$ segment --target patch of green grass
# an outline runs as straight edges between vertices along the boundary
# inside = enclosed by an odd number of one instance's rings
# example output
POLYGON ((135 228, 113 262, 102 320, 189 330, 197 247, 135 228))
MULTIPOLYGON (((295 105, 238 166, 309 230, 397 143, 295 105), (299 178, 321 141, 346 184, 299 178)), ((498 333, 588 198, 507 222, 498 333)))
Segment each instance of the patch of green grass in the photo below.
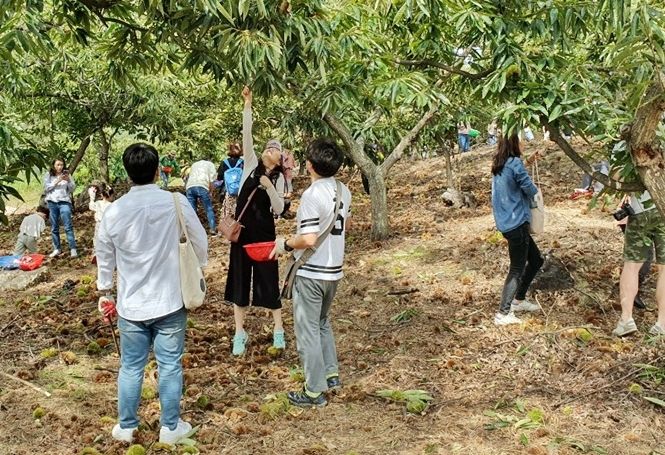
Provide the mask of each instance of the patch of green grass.
POLYGON ((14 207, 20 207, 33 208, 37 206, 43 190, 43 184, 40 178, 36 178, 32 175, 30 182, 20 181, 13 186, 25 201, 22 201, 14 197, 10 197, 7 202, 7 206, 14 207))
POLYGON ((421 414, 426 410, 428 405, 434 398, 426 391, 422 390, 403 390, 405 391, 398 390, 386 389, 377 391, 376 395, 391 401, 405 404, 407 412, 415 414, 421 414))
POLYGON ((286 393, 280 393, 273 395, 268 395, 266 398, 267 402, 261 405, 259 409, 262 415, 272 420, 274 420, 283 415, 287 413, 291 406, 288 399, 286 393))

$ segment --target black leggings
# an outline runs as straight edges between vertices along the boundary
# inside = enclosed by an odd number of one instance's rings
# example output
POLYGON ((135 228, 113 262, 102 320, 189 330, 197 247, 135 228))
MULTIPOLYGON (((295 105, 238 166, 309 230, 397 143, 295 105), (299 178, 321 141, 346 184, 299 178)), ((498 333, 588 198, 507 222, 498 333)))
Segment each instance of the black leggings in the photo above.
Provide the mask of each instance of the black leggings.
POLYGON ((542 266, 544 261, 537 246, 533 240, 529 232, 529 223, 525 223, 515 229, 502 234, 508 240, 508 244, 510 260, 510 268, 504 284, 499 311, 504 314, 509 313, 513 299, 524 300, 527 291, 533 279, 542 266))

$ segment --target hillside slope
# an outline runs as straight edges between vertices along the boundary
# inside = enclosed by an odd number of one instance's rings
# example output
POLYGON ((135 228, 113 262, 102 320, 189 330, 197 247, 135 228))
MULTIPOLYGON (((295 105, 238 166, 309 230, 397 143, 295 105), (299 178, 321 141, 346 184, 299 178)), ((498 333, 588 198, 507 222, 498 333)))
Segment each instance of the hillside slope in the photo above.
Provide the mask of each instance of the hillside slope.
MULTIPOLYGON (((380 243, 369 239, 369 198, 363 194, 358 172, 345 172, 341 178, 353 189, 353 220, 349 224, 346 274, 332 310, 345 389, 324 409, 303 411, 268 405, 272 394, 298 388, 290 302, 285 302, 287 349, 279 359, 272 358, 265 352, 271 341, 270 317, 256 309, 247 320, 252 342, 244 359, 231 359, 232 309, 222 303, 228 248, 219 237, 211 241, 209 304, 190 316, 185 360, 186 378, 185 418, 202 427, 195 437, 202 454, 489 454, 518 453, 541 454, 596 453, 625 454, 665 453, 664 410, 642 397, 665 398, 664 341, 647 337, 646 330, 655 318, 654 312, 636 313, 640 334, 622 341, 609 336, 616 321, 622 238, 608 212, 587 209, 587 201, 570 201, 567 196, 579 183, 580 174, 562 153, 550 147, 540 165, 543 191, 547 206, 547 231, 536 239, 542 251, 550 254, 549 268, 537 281, 534 297, 543 309, 519 327, 495 328, 492 321, 508 266, 506 242, 495 231, 489 202, 491 150, 481 147, 455 160, 463 190, 473 192, 480 205, 474 209, 450 209, 440 197, 445 187, 445 159, 404 160, 396 164, 389 180, 391 239, 380 243), (379 390, 423 389, 435 399, 421 415, 407 413, 404 405, 375 396, 379 390)), ((0 376, 0 453, 79 453, 88 446, 104 454, 123 454, 126 448, 109 437, 115 411, 117 359, 108 327, 101 322, 89 284, 96 271, 85 258, 50 262, 50 280, 26 291, 0 296, 0 369, 53 392, 52 398, 0 376), (46 414, 34 421, 33 410, 39 406, 46 414), (93 352, 92 340, 102 347, 100 354, 93 352)), ((152 453, 167 453, 157 450, 158 399, 154 397, 154 369, 148 369, 141 414, 143 426, 137 437, 152 453)), ((93 217, 87 212, 76 218, 77 234, 84 248, 89 248, 93 217)), ((0 230, 0 250, 10 250, 13 244, 13 231, 0 230)), ((293 232, 294 221, 279 221, 280 232, 293 232)), ((647 300, 653 309, 653 276, 648 283, 647 300)), ((300 191, 308 182, 298 180, 300 191)), ((14 230, 20 219, 11 220, 14 230)))

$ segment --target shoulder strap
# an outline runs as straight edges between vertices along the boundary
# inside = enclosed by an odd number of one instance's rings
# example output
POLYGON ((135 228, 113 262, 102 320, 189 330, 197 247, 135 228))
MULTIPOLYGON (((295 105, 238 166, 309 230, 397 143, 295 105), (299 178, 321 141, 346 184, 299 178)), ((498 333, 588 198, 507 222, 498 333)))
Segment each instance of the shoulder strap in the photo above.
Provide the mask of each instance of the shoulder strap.
POLYGON ((320 246, 335 226, 342 203, 342 183, 336 180, 336 203, 332 221, 324 232, 319 235, 315 244, 313 247, 307 248, 296 262, 296 269, 307 262, 320 246))
POLYGON ((238 168, 239 166, 243 164, 243 160, 242 158, 238 158, 238 159, 234 167, 234 168, 238 168))
POLYGON ((178 197, 178 193, 173 193, 173 198, 176 212, 178 220, 180 233, 179 238, 184 237, 187 242, 189 242, 189 238, 187 232, 185 223, 181 208, 180 201, 178 197))
POLYGON ((533 164, 532 168, 532 172, 534 177, 535 183, 538 188, 540 188, 540 180, 539 173, 538 160, 536 159, 533 164))
POLYGON ((223 160, 224 164, 229 168, 231 168, 231 166, 228 158, 227 158, 223 160))
POLYGON ((236 221, 239 222, 247 209, 254 195, 258 189, 258 187, 256 187, 252 192, 248 198, 248 199, 243 208, 236 221))

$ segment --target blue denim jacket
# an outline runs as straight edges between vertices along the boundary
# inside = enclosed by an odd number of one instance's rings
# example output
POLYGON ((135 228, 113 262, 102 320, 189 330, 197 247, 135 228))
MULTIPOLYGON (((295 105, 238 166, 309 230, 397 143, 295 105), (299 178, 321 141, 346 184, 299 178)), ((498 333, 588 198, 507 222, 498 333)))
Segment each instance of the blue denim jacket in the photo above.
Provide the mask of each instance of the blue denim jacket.
POLYGON ((529 176, 521 159, 514 157, 509 157, 500 175, 494 175, 492 181, 492 204, 496 227, 500 232, 504 233, 512 230, 531 220, 530 201, 537 193, 537 189, 529 176))

